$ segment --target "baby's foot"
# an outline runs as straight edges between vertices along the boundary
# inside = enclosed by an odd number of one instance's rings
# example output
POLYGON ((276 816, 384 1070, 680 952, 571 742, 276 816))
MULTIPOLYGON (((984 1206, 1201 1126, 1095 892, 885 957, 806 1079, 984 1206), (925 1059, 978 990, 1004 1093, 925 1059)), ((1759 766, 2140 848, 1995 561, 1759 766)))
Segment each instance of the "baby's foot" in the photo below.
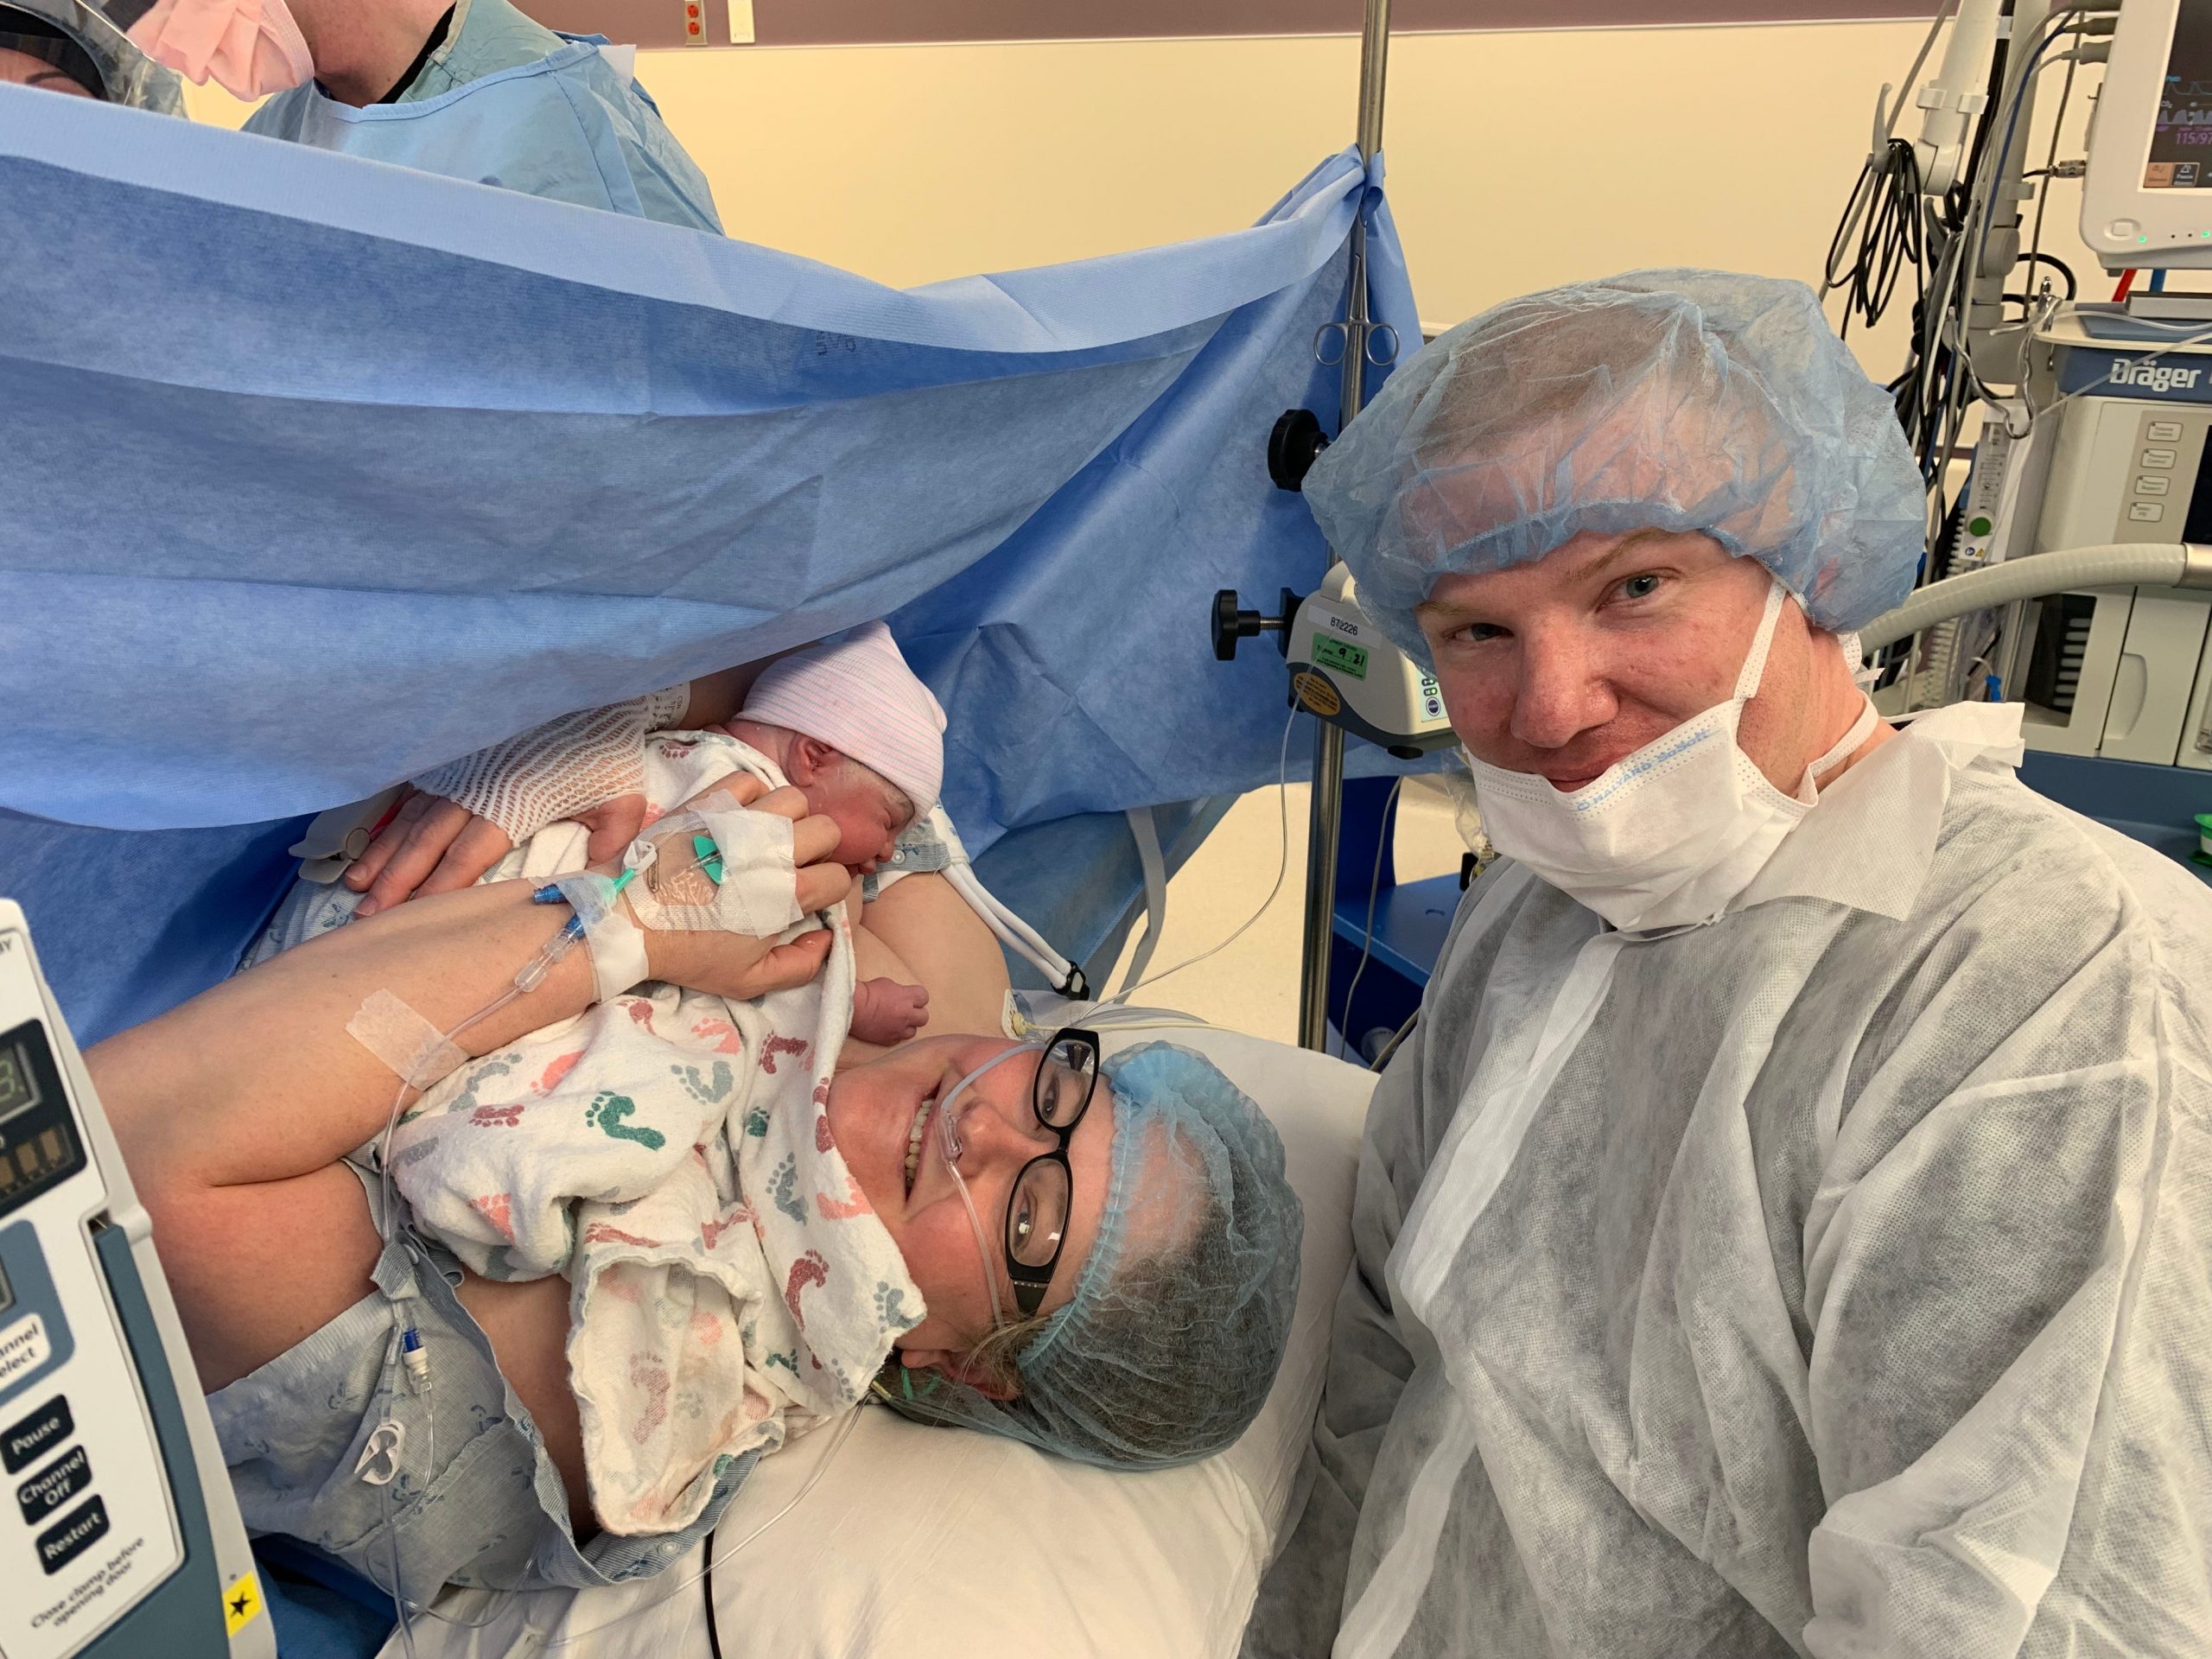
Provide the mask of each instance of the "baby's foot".
POLYGON ((849 1034, 861 1041, 880 1046, 892 1046, 913 1038, 925 1023, 929 993, 922 987, 906 985, 887 976, 861 982, 855 988, 854 1013, 849 1034))

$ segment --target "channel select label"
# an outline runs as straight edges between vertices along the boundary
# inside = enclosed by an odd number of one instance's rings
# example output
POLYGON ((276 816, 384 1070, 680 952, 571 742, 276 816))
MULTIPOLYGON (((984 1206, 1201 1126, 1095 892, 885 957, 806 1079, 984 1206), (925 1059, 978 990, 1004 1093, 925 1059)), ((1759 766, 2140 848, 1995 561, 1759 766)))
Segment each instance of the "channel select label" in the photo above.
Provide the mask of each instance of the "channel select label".
POLYGON ((58 1572, 109 1532, 111 1524, 103 1500, 96 1496, 39 1536, 35 1545, 41 1568, 48 1576, 58 1572))
POLYGON ((26 1380, 52 1357, 52 1345, 41 1316, 35 1312, 0 1333, 0 1390, 21 1380, 26 1380))

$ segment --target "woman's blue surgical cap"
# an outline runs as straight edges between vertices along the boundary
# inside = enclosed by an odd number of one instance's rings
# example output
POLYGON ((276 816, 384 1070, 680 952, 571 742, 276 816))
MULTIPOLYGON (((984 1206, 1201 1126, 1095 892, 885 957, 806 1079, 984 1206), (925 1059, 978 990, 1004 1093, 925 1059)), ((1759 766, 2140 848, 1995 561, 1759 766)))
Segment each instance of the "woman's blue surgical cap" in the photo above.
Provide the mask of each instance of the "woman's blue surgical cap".
POLYGON ((1103 1071, 1114 1092, 1116 1116, 1109 1189, 1102 1226, 1068 1304, 1049 1317, 1014 1357, 1020 1393, 1004 1402, 938 1378, 921 1397, 892 1399, 902 1414, 1017 1438, 1058 1456, 1110 1467, 1167 1467, 1223 1451, 1243 1433, 1264 1405, 1287 1346, 1298 1293, 1303 1211, 1286 1177, 1282 1145, 1261 1109, 1204 1056, 1166 1043, 1149 1043, 1108 1059, 1103 1071))
POLYGON ((1443 575, 1493 571, 1534 562, 1581 532, 1704 531, 1733 554, 1758 557, 1797 596, 1815 626, 1850 632, 1904 601, 1923 551, 1924 490, 1888 393, 1870 381, 1825 320, 1813 291, 1798 283, 1709 270, 1639 271, 1543 291, 1498 305, 1444 334, 1402 367, 1307 475, 1304 493, 1319 524, 1358 582, 1361 607, 1421 664, 1433 660, 1413 614, 1443 575))

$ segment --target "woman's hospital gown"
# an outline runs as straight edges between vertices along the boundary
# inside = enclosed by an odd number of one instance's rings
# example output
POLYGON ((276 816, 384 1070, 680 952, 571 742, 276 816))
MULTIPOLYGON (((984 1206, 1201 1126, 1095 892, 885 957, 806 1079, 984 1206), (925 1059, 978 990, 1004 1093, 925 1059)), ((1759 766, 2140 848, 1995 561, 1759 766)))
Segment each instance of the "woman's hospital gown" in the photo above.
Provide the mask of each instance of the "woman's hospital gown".
POLYGON ((2181 867, 2041 800, 2014 779, 2003 712, 1969 708, 1932 715, 1839 781, 1735 910, 1712 926, 1634 940, 1513 866, 1497 866, 1461 909, 1416 1033, 1382 1081, 1369 1122, 1355 1204, 1356 1262, 1339 1303, 1308 1506, 1263 1590, 1247 1652, 1588 1656, 2212 1654, 2212 1189, 2206 1117, 2212 1109, 2212 897, 2181 867))

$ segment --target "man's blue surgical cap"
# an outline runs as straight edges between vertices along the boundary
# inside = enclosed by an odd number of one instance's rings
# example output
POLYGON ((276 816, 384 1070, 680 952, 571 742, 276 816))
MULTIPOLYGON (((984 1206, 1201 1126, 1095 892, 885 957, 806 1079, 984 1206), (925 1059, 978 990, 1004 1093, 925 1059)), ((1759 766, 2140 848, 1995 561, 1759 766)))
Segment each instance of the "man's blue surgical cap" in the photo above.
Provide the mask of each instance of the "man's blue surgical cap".
POLYGON ((1797 596, 1815 626, 1847 632, 1901 602, 1910 589, 1923 547, 1924 490, 1888 394, 1866 378, 1802 283, 1713 270, 1642 271, 1542 291, 1499 305, 1446 333, 1402 366, 1307 475, 1304 493, 1319 524, 1358 582, 1361 607, 1421 663, 1432 661, 1413 613, 1443 575, 1498 570, 1535 561, 1581 532, 1704 531, 1732 553, 1758 558, 1797 596))
POLYGON ((1186 1048, 1152 1042, 1109 1058, 1103 1071, 1114 1092, 1116 1117, 1109 1189, 1102 1224, 1069 1303, 1046 1319, 1014 1358, 1020 1392, 1005 1402, 938 1378, 918 1398, 893 1397, 901 1414, 1016 1438, 1054 1454, 1103 1466, 1159 1468, 1191 1462, 1224 1449, 1239 1437, 1264 1405, 1287 1346, 1298 1293, 1303 1211, 1286 1177, 1283 1148, 1266 1116, 1210 1061, 1186 1048))

